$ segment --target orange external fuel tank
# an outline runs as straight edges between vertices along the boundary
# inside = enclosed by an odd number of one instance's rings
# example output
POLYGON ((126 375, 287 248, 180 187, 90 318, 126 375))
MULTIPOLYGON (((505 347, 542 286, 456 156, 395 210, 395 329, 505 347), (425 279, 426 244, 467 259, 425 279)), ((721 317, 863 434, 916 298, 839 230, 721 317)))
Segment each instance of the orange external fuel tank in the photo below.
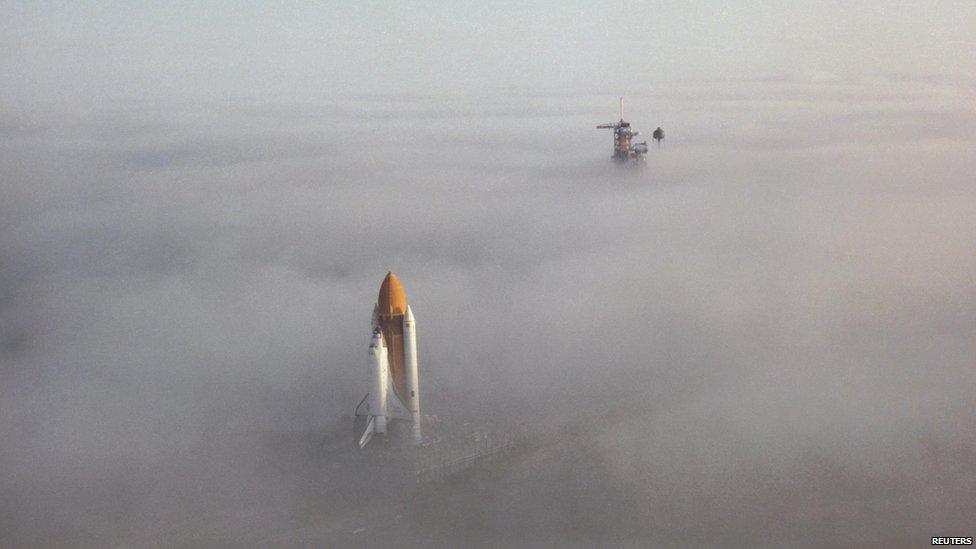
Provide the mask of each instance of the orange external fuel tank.
POLYGON ((387 346, 390 375, 395 394, 404 405, 408 406, 409 399, 406 384, 406 363, 404 353, 404 343, 403 322, 407 307, 406 295, 402 286, 395 274, 389 272, 383 280, 377 301, 377 316, 379 326, 387 346))

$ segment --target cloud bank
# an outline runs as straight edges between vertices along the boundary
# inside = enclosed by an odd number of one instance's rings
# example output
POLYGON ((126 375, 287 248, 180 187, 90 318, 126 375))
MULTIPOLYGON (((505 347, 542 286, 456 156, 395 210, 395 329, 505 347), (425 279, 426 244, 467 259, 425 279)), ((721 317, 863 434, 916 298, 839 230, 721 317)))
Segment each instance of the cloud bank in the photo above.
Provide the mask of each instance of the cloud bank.
POLYGON ((953 83, 892 78, 871 82, 793 80, 690 82, 627 97, 627 116, 645 133, 663 125, 669 137, 638 170, 609 163, 609 137, 592 126, 614 118, 615 98, 582 93, 341 96, 314 102, 120 103, 90 110, 14 111, 0 114, 0 220, 0 539, 3 545, 83 544, 252 545, 311 543, 514 544, 622 545, 919 543, 933 535, 969 535, 976 482, 975 336, 976 206, 972 98, 953 83), (538 448, 449 497, 435 488, 369 488, 397 508, 393 529, 360 533, 337 501, 356 491, 340 479, 358 474, 343 450, 311 442, 340 429, 361 394, 370 307, 387 270, 400 274, 419 321, 426 408, 443 417, 484 416, 521 423, 541 441, 538 448))

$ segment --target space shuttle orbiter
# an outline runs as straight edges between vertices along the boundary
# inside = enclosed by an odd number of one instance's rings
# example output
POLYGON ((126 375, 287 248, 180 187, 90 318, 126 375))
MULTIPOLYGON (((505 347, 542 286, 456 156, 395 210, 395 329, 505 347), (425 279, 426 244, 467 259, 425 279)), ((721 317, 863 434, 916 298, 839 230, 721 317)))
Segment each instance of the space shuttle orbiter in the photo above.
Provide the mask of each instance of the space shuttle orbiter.
POLYGON ((420 406, 420 399, 415 320, 402 286, 395 274, 391 272, 383 280, 372 318, 372 336, 368 350, 370 377, 370 391, 361 403, 368 402, 365 415, 367 419, 365 428, 359 440, 359 447, 365 446, 375 434, 386 435, 389 419, 404 419, 412 422, 412 438, 417 443, 422 441, 420 406), (396 399, 390 403, 388 388, 392 388, 396 399))

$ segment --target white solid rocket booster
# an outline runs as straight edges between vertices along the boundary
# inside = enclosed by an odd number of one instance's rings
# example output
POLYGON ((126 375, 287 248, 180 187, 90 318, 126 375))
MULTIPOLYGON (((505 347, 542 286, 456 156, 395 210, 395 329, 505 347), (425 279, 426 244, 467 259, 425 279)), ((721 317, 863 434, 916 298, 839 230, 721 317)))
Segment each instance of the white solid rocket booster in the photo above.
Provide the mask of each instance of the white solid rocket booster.
POLYGON ((406 376, 406 386, 408 393, 408 406, 413 422, 413 435, 415 442, 422 442, 420 406, 420 398, 418 362, 415 319, 411 309, 408 304, 403 321, 404 353, 406 376))

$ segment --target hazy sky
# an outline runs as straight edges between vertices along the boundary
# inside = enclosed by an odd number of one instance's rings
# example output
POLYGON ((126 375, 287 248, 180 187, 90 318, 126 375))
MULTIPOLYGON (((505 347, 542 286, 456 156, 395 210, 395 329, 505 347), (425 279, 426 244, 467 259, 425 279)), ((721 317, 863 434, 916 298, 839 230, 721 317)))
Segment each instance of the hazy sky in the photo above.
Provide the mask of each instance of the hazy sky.
POLYGON ((317 97, 334 93, 416 93, 505 88, 569 88, 623 93, 684 79, 756 78, 856 79, 890 73, 946 77, 971 74, 976 67, 972 29, 976 26, 976 4, 966 1, 898 2, 621 2, 539 3, 513 2, 288 2, 262 3, 220 2, 6 2, 0 8, 0 73, 3 77, 0 99, 8 101, 174 98, 317 97))

